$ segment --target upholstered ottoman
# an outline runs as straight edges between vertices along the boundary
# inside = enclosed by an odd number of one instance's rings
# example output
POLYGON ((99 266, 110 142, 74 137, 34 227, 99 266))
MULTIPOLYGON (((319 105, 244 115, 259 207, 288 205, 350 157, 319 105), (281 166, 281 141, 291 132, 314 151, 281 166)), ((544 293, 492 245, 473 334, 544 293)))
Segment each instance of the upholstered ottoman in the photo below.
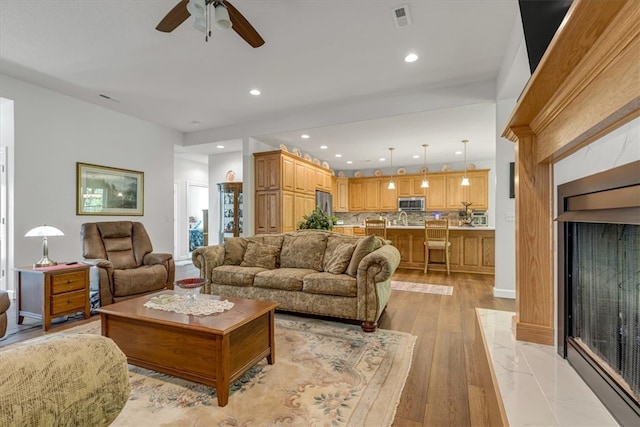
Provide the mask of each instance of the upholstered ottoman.
POLYGON ((7 326, 7 312, 10 306, 10 302, 9 297, 7 292, 3 290, 0 290, 0 338, 6 334, 7 326))

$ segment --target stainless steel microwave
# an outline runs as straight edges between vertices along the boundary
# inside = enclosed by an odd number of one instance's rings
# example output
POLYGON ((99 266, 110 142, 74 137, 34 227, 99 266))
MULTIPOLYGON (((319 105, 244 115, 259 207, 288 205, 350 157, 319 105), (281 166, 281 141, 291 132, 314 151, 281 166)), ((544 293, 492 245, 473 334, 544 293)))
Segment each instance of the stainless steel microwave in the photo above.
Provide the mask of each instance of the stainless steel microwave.
POLYGON ((425 211, 425 197, 404 197, 402 198, 398 198, 398 211, 425 211))

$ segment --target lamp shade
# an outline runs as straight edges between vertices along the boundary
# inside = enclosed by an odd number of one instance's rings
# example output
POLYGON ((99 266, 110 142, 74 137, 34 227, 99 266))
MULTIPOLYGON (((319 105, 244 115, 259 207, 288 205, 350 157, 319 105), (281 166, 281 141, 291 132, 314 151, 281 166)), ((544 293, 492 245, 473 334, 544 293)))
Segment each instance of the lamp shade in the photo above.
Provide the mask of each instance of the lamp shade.
POLYGON ((215 5, 215 22, 216 26, 220 29, 228 29, 232 27, 232 23, 230 19, 229 13, 226 7, 221 3, 215 5))
POLYGON ((55 227, 43 225, 44 226, 39 226, 32 229, 28 231, 25 235, 25 237, 37 237, 60 236, 64 236, 64 233, 62 231, 55 227))
POLYGON ((47 238, 51 236, 64 236, 64 232, 55 227, 43 225, 34 228, 28 231, 25 235, 25 237, 42 237, 42 249, 43 253, 42 257, 38 262, 34 263, 34 267, 46 267, 58 264, 48 257, 48 243, 47 238))

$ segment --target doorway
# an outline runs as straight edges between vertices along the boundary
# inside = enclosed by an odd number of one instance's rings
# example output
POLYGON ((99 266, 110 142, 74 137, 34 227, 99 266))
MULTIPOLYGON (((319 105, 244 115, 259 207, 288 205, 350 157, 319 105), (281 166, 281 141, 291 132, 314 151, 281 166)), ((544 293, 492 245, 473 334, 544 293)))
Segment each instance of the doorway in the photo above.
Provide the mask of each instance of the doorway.
POLYGON ((199 246, 203 246, 207 244, 206 234, 209 228, 208 223, 209 190, 207 184, 187 182, 187 208, 188 246, 188 252, 190 253, 199 246))

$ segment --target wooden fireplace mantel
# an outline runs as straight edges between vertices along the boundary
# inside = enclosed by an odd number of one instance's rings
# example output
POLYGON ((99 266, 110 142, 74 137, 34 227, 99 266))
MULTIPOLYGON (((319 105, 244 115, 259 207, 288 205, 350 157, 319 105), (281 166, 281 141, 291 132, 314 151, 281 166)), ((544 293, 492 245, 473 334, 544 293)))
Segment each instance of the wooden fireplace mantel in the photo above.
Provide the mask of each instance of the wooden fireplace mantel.
POLYGON ((515 193, 516 197, 516 338, 520 340, 554 345, 554 309, 553 164, 640 115, 640 0, 574 0, 552 42, 522 94, 502 135, 516 143, 515 193))

